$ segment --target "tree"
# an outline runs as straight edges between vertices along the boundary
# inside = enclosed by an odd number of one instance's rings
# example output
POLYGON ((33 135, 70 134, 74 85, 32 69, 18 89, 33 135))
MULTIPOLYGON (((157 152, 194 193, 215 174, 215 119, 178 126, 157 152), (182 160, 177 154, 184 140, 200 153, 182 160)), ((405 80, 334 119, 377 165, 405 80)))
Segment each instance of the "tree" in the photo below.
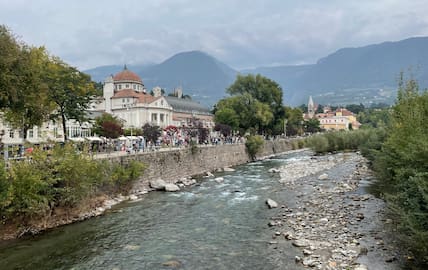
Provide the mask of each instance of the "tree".
POLYGON ((217 123, 214 128, 215 131, 219 131, 224 137, 227 137, 231 135, 232 128, 228 125, 219 123, 217 123))
POLYGON ((428 266, 428 148, 428 100, 428 90, 420 92, 417 82, 412 79, 405 82, 401 75, 396 103, 392 111, 391 121, 387 130, 389 135, 383 144, 380 152, 376 154, 374 162, 375 171, 383 192, 393 216, 396 220, 400 234, 398 235, 405 245, 413 254, 416 262, 428 266))
POLYGON ((19 81, 16 82, 16 92, 19 97, 18 99, 11 99, 8 106, 5 110, 4 118, 12 126, 16 128, 20 128, 22 131, 24 139, 26 139, 27 133, 28 130, 35 126, 41 126, 44 121, 48 119, 48 116, 52 109, 48 100, 47 86, 44 80, 46 74, 45 71, 45 67, 48 61, 48 55, 43 47, 39 48, 23 46, 20 51, 19 62, 16 67, 16 71, 19 76, 19 81))
POLYGON ((154 143, 157 141, 161 134, 161 130, 160 130, 159 126, 149 125, 151 124, 147 123, 142 127, 143 131, 143 135, 146 139, 148 143, 150 140, 153 144, 154 143))
POLYGON ((64 138, 65 142, 68 139, 66 134, 66 119, 74 119, 79 122, 87 121, 85 112, 88 108, 92 97, 95 93, 95 88, 89 76, 66 64, 57 58, 53 58, 48 64, 48 74, 47 79, 49 90, 49 99, 56 106, 56 110, 51 116, 53 120, 60 118, 63 128, 64 138))
POLYGON ((96 118, 95 119, 94 127, 93 128, 93 132, 101 136, 103 136, 109 138, 117 138, 121 135, 123 134, 123 122, 117 118, 117 117, 107 113, 103 113, 102 115, 96 118))
POLYGON ((319 120, 316 118, 312 118, 306 121, 305 122, 305 132, 312 133, 320 132, 321 131, 320 124, 319 120))
POLYGON ((19 76, 16 69, 19 64, 19 57, 21 48, 16 39, 8 29, 4 25, 0 25, 0 91, 0 109, 7 107, 10 102, 18 99, 17 89, 18 89, 16 84, 19 80, 19 76))
POLYGON ((283 95, 282 88, 274 81, 259 74, 255 75, 250 74, 245 76, 241 75, 238 75, 235 81, 227 90, 228 93, 232 95, 243 95, 247 94, 257 101, 252 103, 257 107, 251 112, 256 114, 256 119, 254 119, 256 123, 254 127, 260 134, 264 133, 269 134, 281 134, 281 126, 285 115, 282 104, 282 99, 283 95))
POLYGON ((226 125, 236 130, 239 126, 239 116, 233 108, 225 107, 218 110, 217 110, 214 116, 214 119, 216 123, 226 125))
POLYGON ((286 127, 287 131, 287 135, 291 136, 300 135, 302 134, 303 130, 303 122, 304 124, 303 117, 303 112, 298 108, 285 107, 285 114, 288 121, 286 127))
POLYGON ((277 83, 267 78, 260 75, 248 75, 246 76, 238 75, 236 81, 226 90, 233 96, 220 100, 215 107, 215 122, 219 124, 224 124, 230 126, 234 130, 239 129, 242 134, 246 132, 264 134, 280 134, 282 129, 284 116, 284 110, 282 106, 282 89, 277 83))
POLYGON ((347 105, 346 106, 345 108, 350 111, 354 113, 354 114, 358 114, 363 111, 364 111, 365 108, 363 104, 361 102, 359 105, 355 104, 351 104, 347 105))

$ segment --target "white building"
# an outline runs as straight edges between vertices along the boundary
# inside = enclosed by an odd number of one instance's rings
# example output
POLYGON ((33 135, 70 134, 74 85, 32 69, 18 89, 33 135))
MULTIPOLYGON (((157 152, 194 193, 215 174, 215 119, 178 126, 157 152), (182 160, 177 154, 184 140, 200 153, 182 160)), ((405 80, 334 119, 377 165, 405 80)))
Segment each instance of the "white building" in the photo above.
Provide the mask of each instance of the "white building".
POLYGON ((190 123, 189 119, 203 120, 207 127, 213 127, 213 122, 212 115, 207 108, 205 108, 196 102, 182 98, 162 96, 162 92, 160 87, 153 88, 153 96, 147 93, 146 89, 140 77, 125 66, 124 70, 113 76, 108 76, 104 82, 103 99, 96 99, 91 107, 93 111, 106 112, 111 114, 125 121, 125 128, 129 128, 133 127, 140 128, 147 123, 159 126, 163 128, 170 125, 181 126, 186 125, 190 123))

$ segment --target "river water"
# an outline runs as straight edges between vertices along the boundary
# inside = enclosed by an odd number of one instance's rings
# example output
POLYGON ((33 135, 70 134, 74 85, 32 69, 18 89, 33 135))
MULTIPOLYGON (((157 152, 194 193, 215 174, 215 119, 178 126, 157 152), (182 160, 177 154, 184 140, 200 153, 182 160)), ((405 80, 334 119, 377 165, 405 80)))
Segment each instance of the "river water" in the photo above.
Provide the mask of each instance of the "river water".
POLYGON ((274 198, 283 187, 279 182, 279 175, 267 172, 269 168, 276 168, 286 163, 308 158, 309 152, 298 152, 271 159, 238 166, 235 172, 217 173, 214 177, 224 177, 224 182, 218 183, 212 178, 199 179, 197 186, 185 188, 176 193, 152 192, 143 196, 141 201, 123 203, 108 211, 105 215, 82 222, 58 228, 34 237, 7 242, 0 245, 0 269, 169 269, 173 268, 182 269, 303 269, 294 263, 294 257, 298 251, 291 248, 280 256, 272 250, 272 232, 267 225, 271 214, 265 203, 267 198, 274 198))

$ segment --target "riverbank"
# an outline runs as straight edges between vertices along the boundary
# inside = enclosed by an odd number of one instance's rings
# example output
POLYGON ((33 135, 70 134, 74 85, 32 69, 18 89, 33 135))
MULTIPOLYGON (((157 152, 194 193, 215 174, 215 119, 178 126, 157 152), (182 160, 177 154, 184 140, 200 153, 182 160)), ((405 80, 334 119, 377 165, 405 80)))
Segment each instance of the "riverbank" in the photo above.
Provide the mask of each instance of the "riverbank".
POLYGON ((272 252, 279 256, 291 247, 300 250, 300 255, 295 257, 295 263, 317 269, 374 269, 378 270, 399 269, 399 256, 396 248, 391 240, 386 237, 385 224, 391 221, 383 216, 384 204, 382 200, 376 198, 365 189, 373 179, 366 161, 359 153, 340 153, 335 155, 315 156, 308 159, 300 160, 290 163, 275 170, 280 176, 279 180, 283 185, 283 190, 277 192, 276 202, 282 207, 274 209, 269 224, 273 239, 270 246, 272 252))
MULTIPOLYGON (((125 154, 99 155, 96 159, 106 159, 113 163, 125 165, 135 160, 141 162, 146 166, 143 175, 135 181, 128 194, 100 194, 80 203, 75 208, 63 208, 57 207, 51 210, 46 216, 23 222, 18 220, 0 225, 0 240, 8 240, 28 235, 34 235, 50 229, 84 220, 101 215, 107 210, 120 203, 129 200, 133 201, 140 200, 146 193, 156 190, 149 185, 151 181, 162 179, 168 184, 176 184, 179 188, 195 184, 191 176, 222 170, 229 167, 247 163, 251 160, 247 154, 244 144, 228 144, 230 145, 200 146, 193 151, 189 148, 175 149, 167 149, 156 152, 146 152, 131 154, 125 154)), ((266 141, 259 155, 261 159, 283 153, 291 149, 291 141, 282 139, 266 141)))

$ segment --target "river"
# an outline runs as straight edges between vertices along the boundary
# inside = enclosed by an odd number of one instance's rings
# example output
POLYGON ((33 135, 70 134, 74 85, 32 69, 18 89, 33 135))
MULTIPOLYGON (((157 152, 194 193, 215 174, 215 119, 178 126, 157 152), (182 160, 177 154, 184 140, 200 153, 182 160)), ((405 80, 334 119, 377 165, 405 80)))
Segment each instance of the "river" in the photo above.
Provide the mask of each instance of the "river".
POLYGON ((152 192, 143 196, 141 201, 123 203, 106 212, 105 215, 82 222, 54 229, 37 236, 5 242, 0 245, 0 269, 169 269, 173 268, 188 269, 278 269, 283 264, 287 264, 286 269, 303 269, 294 263, 294 258, 298 251, 292 248, 280 256, 271 250, 272 233, 267 226, 271 214, 265 203, 266 199, 274 196, 282 187, 278 180, 280 176, 268 172, 268 168, 276 168, 288 162, 308 157, 308 152, 288 153, 280 157, 238 166, 235 172, 217 173, 214 177, 223 177, 224 181, 220 184, 212 178, 200 179, 197 185, 185 188, 177 193, 152 192))

